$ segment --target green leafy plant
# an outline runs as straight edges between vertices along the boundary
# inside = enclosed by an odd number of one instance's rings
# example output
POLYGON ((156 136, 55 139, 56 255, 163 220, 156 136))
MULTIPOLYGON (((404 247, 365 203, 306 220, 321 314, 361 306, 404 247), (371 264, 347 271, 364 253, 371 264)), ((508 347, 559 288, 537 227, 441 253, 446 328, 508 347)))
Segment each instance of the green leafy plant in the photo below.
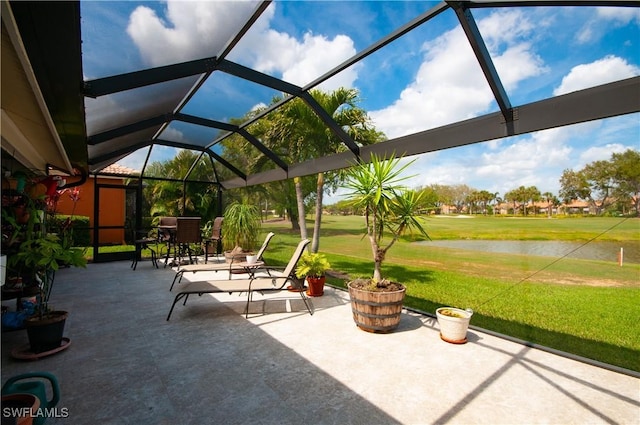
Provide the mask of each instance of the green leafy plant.
POLYGON ((325 255, 318 253, 311 253, 305 252, 300 258, 297 265, 295 273, 298 278, 304 278, 305 276, 316 277, 321 277, 325 276, 327 270, 329 270, 331 266, 325 255))
POLYGON ((225 209, 222 233, 224 237, 223 241, 225 249, 230 250, 235 250, 239 248, 246 252, 253 250, 257 244, 259 233, 261 226, 261 216, 258 208, 245 200, 241 202, 234 202, 225 209))
POLYGON ((57 271, 61 265, 86 266, 86 260, 83 254, 83 250, 78 248, 65 248, 62 244, 60 238, 54 234, 48 234, 44 236, 28 239, 21 243, 19 252, 10 259, 15 263, 20 263, 24 268, 35 271, 50 269, 57 271))
POLYGON ((213 220, 208 220, 203 226, 201 230, 201 234, 203 239, 210 239, 212 235, 213 227, 213 220))
POLYGON ((417 231, 428 239, 429 237, 422 224, 418 211, 421 206, 421 193, 406 188, 399 183, 411 177, 402 175, 407 168, 413 161, 400 165, 401 158, 395 157, 388 159, 372 154, 370 163, 359 163, 350 168, 346 172, 347 179, 345 187, 351 191, 347 193, 347 199, 350 204, 364 215, 366 234, 369 238, 373 254, 374 265, 373 282, 374 286, 384 286, 381 271, 381 267, 387 252, 401 236, 407 232, 417 231))
POLYGON ((37 314, 42 318, 49 311, 48 304, 56 271, 63 265, 82 267, 86 267, 87 261, 84 255, 84 250, 79 248, 68 248, 64 247, 59 237, 53 234, 27 239, 21 243, 19 252, 8 259, 9 265, 14 268, 30 274, 32 280, 36 282, 39 288, 39 300, 36 309, 37 314))

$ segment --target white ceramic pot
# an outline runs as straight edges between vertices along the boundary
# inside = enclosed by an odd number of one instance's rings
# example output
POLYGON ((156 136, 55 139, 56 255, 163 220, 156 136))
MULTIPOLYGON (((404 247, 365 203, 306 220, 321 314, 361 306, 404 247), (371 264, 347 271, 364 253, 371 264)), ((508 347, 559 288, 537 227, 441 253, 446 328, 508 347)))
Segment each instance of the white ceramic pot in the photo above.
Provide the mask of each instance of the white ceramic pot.
POLYGON ((247 255, 246 258, 247 263, 250 264, 255 264, 257 261, 257 255, 247 255))
POLYGON ((451 307, 443 307, 436 310, 436 314, 440 329, 440 336, 444 341, 457 344, 462 344, 467 342, 466 336, 469 323, 473 312, 469 310, 464 310, 451 307))

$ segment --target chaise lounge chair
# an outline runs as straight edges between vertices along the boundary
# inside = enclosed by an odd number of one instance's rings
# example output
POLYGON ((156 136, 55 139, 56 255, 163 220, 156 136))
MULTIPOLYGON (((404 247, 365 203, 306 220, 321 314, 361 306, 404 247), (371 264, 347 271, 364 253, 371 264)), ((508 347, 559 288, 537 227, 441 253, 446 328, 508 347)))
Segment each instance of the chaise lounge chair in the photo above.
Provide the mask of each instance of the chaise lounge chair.
MULTIPOLYGON (((246 265, 240 265, 240 262, 235 261, 232 257, 231 263, 216 263, 194 264, 190 264, 179 268, 177 271, 170 288, 170 292, 172 290, 176 282, 181 282, 184 272, 190 272, 195 273, 205 271, 229 271, 229 279, 231 279, 233 271, 244 271, 247 269, 246 265)), ((271 231, 266 237, 261 247, 257 253, 257 261, 263 261, 263 255, 267 248, 271 239, 275 235, 271 231)))
MULTIPOLYGON (((300 258, 305 248, 311 241, 306 239, 300 242, 287 265, 282 272, 278 271, 272 269, 268 270, 269 276, 257 276, 247 279, 219 280, 197 281, 184 285, 176 295, 166 320, 169 321, 176 303, 184 298, 184 306, 190 294, 196 294, 200 296, 206 293, 221 293, 248 292, 245 315, 248 319, 249 310, 249 306, 252 299, 253 292, 258 292, 262 293, 286 290, 287 283, 296 284, 295 269, 300 258)), ((303 289, 299 293, 310 315, 313 315, 311 302, 306 296, 303 289)))

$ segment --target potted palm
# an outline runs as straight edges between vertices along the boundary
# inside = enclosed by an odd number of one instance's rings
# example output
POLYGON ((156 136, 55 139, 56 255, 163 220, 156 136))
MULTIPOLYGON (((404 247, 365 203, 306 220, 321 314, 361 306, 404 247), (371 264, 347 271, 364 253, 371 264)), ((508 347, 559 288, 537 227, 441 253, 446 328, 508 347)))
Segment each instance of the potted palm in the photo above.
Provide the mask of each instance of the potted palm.
POLYGON ((355 208, 363 213, 366 235, 370 242, 373 255, 374 268, 372 277, 355 279, 348 283, 354 321, 360 329, 371 332, 385 333, 393 331, 399 324, 406 288, 403 284, 382 278, 382 264, 388 251, 404 233, 416 231, 429 239, 417 211, 421 206, 421 193, 406 188, 400 183, 412 176, 401 176, 413 161, 404 165, 400 165, 401 158, 393 157, 388 159, 372 154, 370 163, 359 163, 347 170, 347 199, 355 208))
POLYGON ((261 217, 259 209, 256 206, 251 204, 246 199, 241 202, 235 202, 228 206, 225 211, 223 217, 222 232, 224 236, 223 243, 225 250, 225 256, 228 261, 245 261, 247 255, 252 253, 257 243, 261 225, 261 217))
POLYGON ((319 253, 311 253, 305 252, 299 260, 295 272, 297 277, 302 279, 306 278, 308 285, 307 295, 315 297, 323 295, 324 286, 326 279, 326 272, 331 267, 330 264, 324 255, 319 253))

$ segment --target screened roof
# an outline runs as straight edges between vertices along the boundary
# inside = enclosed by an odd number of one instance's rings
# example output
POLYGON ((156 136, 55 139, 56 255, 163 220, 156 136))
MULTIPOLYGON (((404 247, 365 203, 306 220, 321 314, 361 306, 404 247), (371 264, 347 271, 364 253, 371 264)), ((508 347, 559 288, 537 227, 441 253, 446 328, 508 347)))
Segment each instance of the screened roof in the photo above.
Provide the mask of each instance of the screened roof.
MULTIPOLYGON (((117 161, 150 177, 150 163, 175 156, 181 149, 195 152, 208 160, 197 165, 209 167, 209 181, 219 181, 224 188, 234 188, 343 168, 373 152, 383 155, 413 155, 640 111, 640 70, 632 66, 627 74, 614 73, 590 80, 590 84, 558 90, 568 72, 580 63, 578 57, 611 55, 639 63, 638 46, 618 46, 603 38, 597 43, 573 43, 570 38, 597 13, 628 13, 640 23, 637 1, 549 2, 545 1, 407 2, 270 1, 197 2, 81 2, 11 2, 16 23, 59 134, 73 164, 97 173, 117 161), (341 142, 341 149, 326 156, 290 163, 265 145, 255 131, 264 118, 293 98, 301 98, 341 142), (359 146, 308 93, 313 89, 332 90, 340 87, 356 88, 376 125, 385 129, 386 141, 370 146, 359 146), (223 142, 230 137, 240 137, 270 165, 254 173, 228 156, 223 142), (447 62, 429 61, 454 49, 447 62), (458 105, 459 98, 474 99, 474 107, 458 105), (526 49, 537 42, 541 49, 526 49), (556 59, 541 56, 543 50, 556 59)), ((597 31, 616 31, 621 21, 612 19, 597 31)))

